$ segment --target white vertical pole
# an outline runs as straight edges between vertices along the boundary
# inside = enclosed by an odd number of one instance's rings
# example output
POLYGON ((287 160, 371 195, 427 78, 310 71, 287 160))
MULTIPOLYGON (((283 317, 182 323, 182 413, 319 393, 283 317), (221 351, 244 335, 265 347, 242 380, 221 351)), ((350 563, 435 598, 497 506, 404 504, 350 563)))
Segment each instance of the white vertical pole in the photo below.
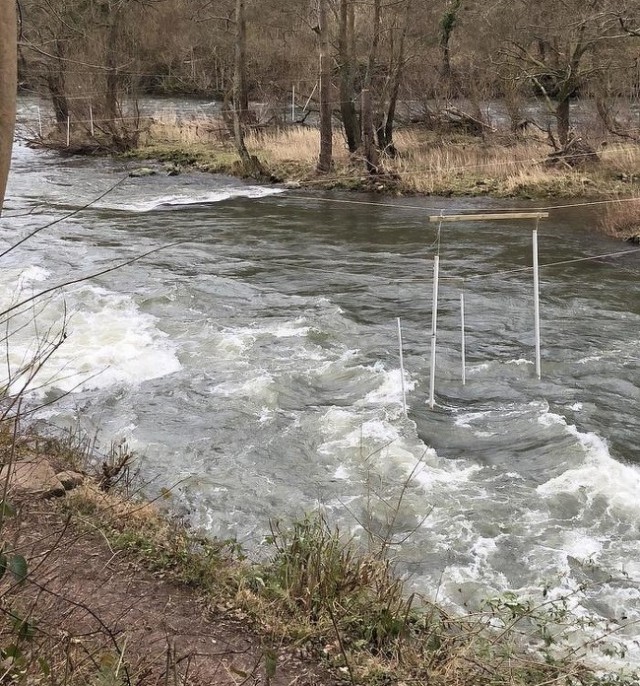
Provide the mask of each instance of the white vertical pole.
POLYGON ((434 260, 433 285, 432 327, 431 336, 431 354, 430 377, 430 388, 429 405, 432 410, 435 403, 435 377, 436 355, 437 325, 438 299, 439 260, 439 255, 435 255, 434 260))
POLYGON ((291 112, 291 123, 294 123, 295 121, 295 83, 292 87, 292 91, 291 112))
POLYGON ((89 105, 90 126, 90 131, 92 138, 94 135, 94 125, 93 112, 91 102, 89 105))
POLYGON ((539 294, 539 272, 538 249, 538 242, 537 221, 536 227, 533 231, 532 241, 533 243, 533 252, 534 306, 535 332, 535 366, 537 378, 541 379, 541 363, 540 340, 540 317, 539 294))
POLYGON ((313 97, 318 87, 318 83, 316 82, 313 89, 306 102, 303 108, 303 114, 306 112, 313 97))
POLYGON ((464 291, 461 291, 460 296, 461 327, 461 358, 462 380, 463 387, 466 384, 466 352, 465 329, 465 306, 464 291))
POLYGON ((66 146, 69 147, 70 145, 70 116, 68 116, 67 119, 66 141, 66 146))
POLYGON ((37 107, 38 121, 38 125, 39 135, 41 139, 42 137, 42 126, 41 111, 40 106, 37 107))
POLYGON ((407 409, 406 396, 404 367, 403 350, 403 344, 401 322, 401 320, 398 316, 397 321, 398 338, 400 367, 402 395, 403 411, 406 418, 407 416, 407 409))

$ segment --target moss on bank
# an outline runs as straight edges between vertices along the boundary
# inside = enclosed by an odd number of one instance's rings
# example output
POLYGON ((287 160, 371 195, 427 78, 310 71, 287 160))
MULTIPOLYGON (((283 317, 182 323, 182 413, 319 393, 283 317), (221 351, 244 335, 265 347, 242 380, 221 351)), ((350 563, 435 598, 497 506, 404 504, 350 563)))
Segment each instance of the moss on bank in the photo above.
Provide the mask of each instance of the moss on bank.
MULTIPOLYGON (((598 163, 591 160, 579 168, 558 165, 552 166, 547 163, 548 146, 537 140, 526 141, 498 138, 484 140, 468 136, 450 136, 446 138, 415 128, 398 133, 399 157, 383 159, 381 175, 364 174, 362 160, 347 154, 339 137, 334 140, 334 167, 329 175, 316 174, 317 134, 313 130, 297 127, 248 137, 248 145, 270 174, 271 180, 302 188, 360 190, 400 195, 479 196, 528 199, 629 197, 637 189, 640 178, 640 148, 627 145, 610 145, 601 147, 598 163)), ((190 137, 159 129, 151 132, 139 146, 125 155, 131 159, 156 160, 208 172, 238 175, 238 158, 227 140, 206 140, 194 135, 190 137)))
MULTIPOLYGON (((482 616, 458 618, 425 599, 406 592, 391 563, 382 555, 365 553, 330 527, 319 513, 286 527, 274 524, 267 542, 270 554, 266 562, 251 563, 234 541, 215 541, 189 533, 180 523, 165 516, 150 503, 132 501, 101 490, 91 481, 59 503, 63 510, 82 526, 98 529, 115 550, 125 550, 130 558, 161 576, 194 587, 215 612, 232 613, 251 621, 266 644, 297 653, 329 667, 341 679, 354 684, 414 683, 447 686, 453 684, 497 686, 557 683, 590 685, 609 683, 609 677, 600 679, 576 661, 554 658, 549 649, 535 655, 525 645, 557 618, 557 605, 537 606, 512 598, 494 602, 490 611, 482 616)), ((633 683, 622 678, 615 683, 633 683)))
MULTIPOLYGON (((197 535, 151 502, 123 495, 133 484, 126 478, 133 459, 129 451, 118 449, 107 459, 97 461, 82 443, 25 437, 6 429, 0 436, 5 464, 34 458, 51 460, 57 467, 90 468, 96 474, 62 498, 44 501, 29 497, 2 532, 7 556, 23 550, 29 564, 28 574, 0 591, 3 613, 0 619, 0 651, 11 678, 5 683, 98 684, 144 684, 150 668, 132 658, 146 652, 145 644, 127 643, 127 636, 140 636, 140 617, 136 626, 127 626, 127 617, 116 612, 117 636, 102 622, 96 630, 73 637, 73 658, 70 652, 67 629, 50 626, 36 642, 41 611, 53 612, 40 602, 49 593, 59 605, 66 589, 83 589, 84 580, 108 568, 107 576, 118 575, 121 595, 128 604, 129 587, 147 569, 156 577, 144 583, 146 597, 173 595, 192 602, 183 590, 188 588, 198 606, 208 608, 209 623, 233 617, 254 627, 267 675, 274 672, 283 657, 295 655, 328 670, 326 680, 303 683, 400 684, 430 684, 434 686, 518 686, 559 683, 576 686, 636 684, 633 677, 599 677, 578 662, 555 654, 557 620, 570 630, 573 621, 562 601, 543 600, 538 604, 509 595, 493 599, 484 613, 458 618, 432 602, 408 592, 382 548, 377 551, 363 550, 341 535, 318 512, 286 526, 274 522, 265 542, 267 554, 262 561, 252 563, 234 541, 220 541, 197 535), (67 551, 78 541, 86 541, 72 556, 67 551), (76 669, 77 654, 91 656, 76 669)), ((97 617, 91 607, 81 603, 86 616, 97 617)), ((162 490, 159 502, 170 501, 171 493, 162 490)), ((178 679, 176 670, 172 686, 194 682, 178 679)), ((110 594, 107 603, 118 605, 110 594)))
MULTIPOLYGON (((400 195, 432 195, 535 199, 576 198, 595 199, 628 197, 638 192, 640 181, 640 145, 602 139, 596 151, 584 156, 573 155, 568 162, 557 156, 551 160, 548 141, 534 135, 516 137, 495 133, 482 138, 464 134, 434 132, 419 126, 410 126, 397 131, 394 141, 399 154, 395 157, 382 156, 379 175, 366 174, 361 155, 349 155, 341 135, 334 133, 333 169, 329 174, 317 174, 318 132, 311 127, 291 126, 281 128, 252 130, 245 136, 250 155, 255 155, 266 172, 260 179, 302 188, 355 190, 400 195)), ((33 141, 33 145, 55 149, 67 154, 121 154, 124 158, 145 161, 154 160, 171 166, 171 171, 195 169, 205 172, 242 176, 244 172, 223 123, 203 118, 183 121, 151 119, 130 139, 126 152, 120 152, 123 148, 82 132, 74 132, 69 147, 58 131, 33 141)))

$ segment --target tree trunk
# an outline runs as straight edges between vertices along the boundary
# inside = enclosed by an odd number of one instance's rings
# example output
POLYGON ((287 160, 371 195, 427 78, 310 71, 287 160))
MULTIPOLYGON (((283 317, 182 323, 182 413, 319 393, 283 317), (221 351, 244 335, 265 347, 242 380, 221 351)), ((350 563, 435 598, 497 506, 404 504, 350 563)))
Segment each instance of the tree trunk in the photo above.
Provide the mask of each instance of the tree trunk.
POLYGON ((369 89, 364 88, 361 95, 362 109, 362 118, 363 146, 367 172, 371 174, 377 174, 379 171, 379 160, 378 151, 375 144, 371 98, 369 89))
POLYGON ((372 23, 372 36, 371 45, 368 57, 367 68, 364 81, 364 89, 370 89, 377 64, 377 54, 380 41, 381 4, 381 0, 374 0, 374 11, 372 23))
POLYGON ((10 166, 16 113, 17 75, 17 24, 15 0, 0 0, 0 214, 3 207, 7 181, 10 166))
POLYGON ((377 66, 377 55, 380 38, 381 8, 381 0, 374 0, 374 11, 372 27, 372 40, 368 60, 361 100, 361 121, 363 145, 367 171, 371 174, 376 174, 379 170, 379 157, 374 134, 371 92, 371 87, 377 66))
POLYGON ((409 26, 409 19, 411 12, 412 0, 407 0, 398 49, 396 65, 392 72, 392 79, 387 108, 377 132, 379 149, 394 158, 398 155, 393 140, 393 129, 397 105, 401 84, 404 66, 404 59, 406 38, 409 26))
POLYGON ((558 103, 555 114, 558 137, 560 145, 564 147, 568 142, 570 126, 570 98, 566 97, 558 103))
POLYGON ((339 33, 338 38, 338 51, 340 62, 340 109, 348 148, 350 153, 355 153, 360 144, 361 134, 354 99, 354 75, 355 67, 352 52, 349 46, 353 39, 349 31, 353 29, 353 7, 353 0, 341 0, 340 5, 339 33))
POLYGON ((61 74, 50 68, 47 75, 47 85, 51 96, 54 113, 56 119, 56 123, 60 126, 66 126, 67 120, 69 116, 69 107, 64 88, 64 78, 61 74))
POLYGON ((107 21, 107 37, 105 63, 106 69, 105 112, 109 126, 114 126, 119 114, 118 109, 118 80, 119 82, 117 59, 117 18, 115 15, 116 10, 110 9, 107 4, 105 12, 108 12, 107 21))
POLYGON ((397 104, 399 94, 401 75, 401 68, 399 68, 395 76, 387 110, 382 124, 377 130, 379 149, 394 159, 397 155, 397 150, 395 147, 393 139, 393 129, 397 104))
POLYGON ((452 34, 457 22, 462 0, 453 0, 441 19, 440 26, 440 45, 442 52, 442 58, 441 75, 446 84, 449 96, 451 96, 453 89, 451 64, 450 43, 452 34))
POLYGON ((236 30, 235 43, 234 75, 233 88, 233 125, 235 146, 245 171, 250 174, 252 166, 252 160, 246 147, 244 138, 243 123, 246 113, 245 103, 246 89, 245 85, 246 35, 246 24, 244 12, 244 0, 236 0, 235 19, 236 30))
POLYGON ((328 0, 319 0, 318 9, 318 17, 320 41, 319 58, 320 82, 320 148, 317 169, 318 173, 327 173, 331 170, 332 162, 332 123, 331 90, 331 67, 329 49, 328 5, 328 0))
POLYGON ((241 123, 249 122, 250 118, 246 68, 246 61, 247 39, 245 8, 245 0, 237 0, 236 5, 236 31, 235 62, 236 70, 234 75, 235 81, 234 85, 236 89, 234 98, 241 123))

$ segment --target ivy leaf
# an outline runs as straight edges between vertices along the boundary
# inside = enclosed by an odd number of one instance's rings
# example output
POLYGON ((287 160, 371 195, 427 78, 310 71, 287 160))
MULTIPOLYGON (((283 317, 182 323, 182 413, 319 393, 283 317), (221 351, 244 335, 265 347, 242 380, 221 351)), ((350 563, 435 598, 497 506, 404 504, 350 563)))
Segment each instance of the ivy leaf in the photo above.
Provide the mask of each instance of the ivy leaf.
POLYGON ((10 658, 15 662, 19 661, 22 657, 22 652, 19 647, 15 644, 11 644, 3 649, 2 652, 4 659, 10 658))
POLYGON ((28 574, 28 566, 25 558, 21 555, 13 555, 9 561, 8 568, 18 583, 24 581, 28 574))
POLYGON ((4 519, 14 517, 16 514, 16 510, 8 501, 4 500, 0 500, 0 519, 4 519))
POLYGON ((45 677, 49 677, 51 674, 51 667, 48 661, 41 657, 39 658, 38 659, 38 663, 41 671, 45 677))

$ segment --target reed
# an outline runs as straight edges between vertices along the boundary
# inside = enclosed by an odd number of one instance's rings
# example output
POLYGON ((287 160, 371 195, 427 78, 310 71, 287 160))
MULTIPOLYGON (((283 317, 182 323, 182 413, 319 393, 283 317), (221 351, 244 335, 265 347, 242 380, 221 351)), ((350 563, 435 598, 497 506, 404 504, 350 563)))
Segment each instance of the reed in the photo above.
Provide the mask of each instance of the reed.
POLYGON ((601 230, 608 235, 612 237, 629 241, 629 242, 640 243, 640 197, 636 197, 632 199, 606 205, 599 223, 601 230))
MULTIPOLYGON (((383 175, 377 179, 366 175, 361 155, 349 153, 344 137, 337 126, 334 133, 334 165, 330 174, 317 179, 315 172, 319 149, 319 134, 315 128, 300 125, 269 128, 256 125, 247 128, 246 143, 251 154, 256 155, 275 177, 285 181, 294 180, 307 184, 368 189, 375 188, 377 184, 401 193, 453 195, 492 195, 498 197, 578 197, 628 194, 640 179, 640 146, 630 143, 603 144, 598 148, 599 164, 574 169, 566 165, 551 166, 547 159, 551 149, 544 137, 529 136, 525 139, 496 135, 486 139, 459 134, 442 135, 415 126, 397 130, 394 143, 401 154, 394 158, 383 156, 381 162, 383 175)), ((173 154, 192 159, 192 163, 204 170, 233 173, 234 148, 228 128, 222 118, 211 118, 202 113, 181 119, 169 112, 156 114, 152 119, 138 157, 152 156, 160 150, 162 160, 173 154)))

